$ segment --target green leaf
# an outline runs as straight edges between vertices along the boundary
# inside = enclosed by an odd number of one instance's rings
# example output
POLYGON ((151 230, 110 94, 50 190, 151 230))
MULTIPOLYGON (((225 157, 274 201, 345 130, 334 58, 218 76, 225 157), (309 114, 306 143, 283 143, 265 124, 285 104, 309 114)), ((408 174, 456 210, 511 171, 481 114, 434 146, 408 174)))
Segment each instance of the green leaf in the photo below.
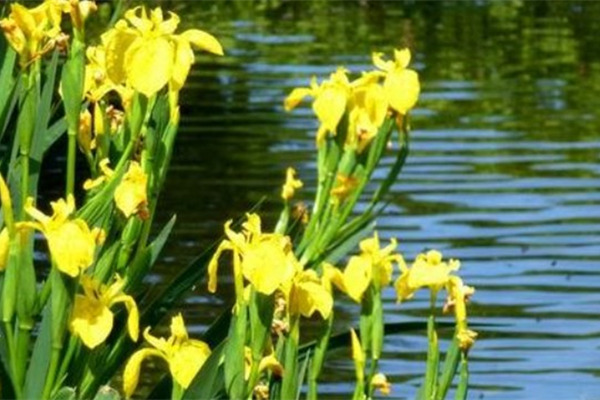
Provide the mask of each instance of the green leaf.
POLYGON ((245 390, 245 383, 244 379, 245 365, 244 359, 247 324, 247 309, 244 307, 235 313, 232 318, 227 343, 224 352, 224 374, 226 390, 230 398, 235 399, 240 399, 244 398, 245 390))
POLYGON ((424 398, 429 399, 434 398, 437 387, 437 380, 439 371, 439 346, 437 334, 435 327, 435 318, 433 314, 428 317, 428 348, 426 370, 424 385, 424 398))
POLYGON ((215 348, 190 385, 183 395, 183 400, 204 399, 213 399, 218 397, 225 392, 224 379, 224 373, 223 364, 224 352, 227 342, 224 341, 215 348))
POLYGON ((436 393, 436 400, 444 400, 451 385, 457 370, 460 358, 460 348, 455 334, 454 337, 446 353, 441 375, 438 382, 438 387, 436 393))
POLYGON ((468 392, 468 383, 469 379, 468 362, 467 355, 463 352, 461 352, 460 373, 459 378, 459 382, 456 390, 455 399, 458 400, 466 400, 468 392))

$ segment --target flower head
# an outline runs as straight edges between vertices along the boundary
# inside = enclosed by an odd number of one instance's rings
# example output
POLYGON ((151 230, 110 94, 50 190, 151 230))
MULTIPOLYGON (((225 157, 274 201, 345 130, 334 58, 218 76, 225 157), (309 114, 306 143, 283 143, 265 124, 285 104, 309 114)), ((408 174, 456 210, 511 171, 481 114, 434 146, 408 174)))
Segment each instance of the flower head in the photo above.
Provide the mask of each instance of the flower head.
POLYGON ((122 180, 115 190, 114 197, 117 208, 128 218, 132 215, 141 213, 145 210, 147 203, 147 184, 148 178, 141 166, 137 161, 132 161, 127 172, 123 176, 122 180))
POLYGON ((378 288, 388 285, 390 283, 393 270, 393 263, 399 264, 401 268, 405 267, 404 260, 400 254, 393 254, 397 246, 395 239, 392 239, 390 244, 384 248, 380 248, 380 242, 376 232, 373 238, 369 238, 361 241, 360 246, 361 252, 358 256, 351 256, 343 273, 339 269, 327 264, 325 266, 325 272, 333 284, 339 289, 344 292, 355 301, 360 303, 365 292, 371 283, 378 288))
POLYGON ((283 290, 287 300, 288 310, 291 315, 301 315, 305 317, 311 317, 317 311, 323 319, 329 318, 333 307, 333 298, 325 283, 317 274, 314 270, 298 271, 288 285, 284 285, 283 290))
POLYGON ((353 92, 353 106, 349 115, 349 125, 346 143, 348 145, 356 147, 358 153, 361 153, 375 137, 387 114, 389 105, 384 90, 380 84, 375 80, 376 76, 371 79, 366 79, 365 76, 370 76, 366 74, 354 82, 362 82, 359 84, 355 84, 353 92))
POLYGON ((114 315, 110 308, 115 304, 123 303, 128 310, 128 319, 127 323, 129 334, 133 341, 137 341, 139 334, 139 314, 137 306, 133 298, 123 292, 124 281, 119 277, 109 287, 84 274, 81 279, 83 294, 76 295, 70 323, 70 328, 74 335, 79 337, 87 348, 92 349, 104 342, 112 330, 114 315))
POLYGON ((219 55, 223 55, 223 50, 219 42, 211 35, 201 30, 191 29, 179 34, 174 34, 180 22, 178 15, 170 12, 169 17, 165 18, 161 9, 156 8, 148 13, 144 7, 137 7, 125 12, 125 18, 118 21, 115 27, 102 36, 102 42, 106 52, 106 71, 110 80, 115 84, 125 84, 148 97, 152 96, 168 84, 170 92, 177 92, 182 88, 194 60, 194 54, 192 47, 219 55))
POLYGON ((394 50, 394 60, 385 61, 382 57, 382 53, 373 53, 372 57, 374 65, 379 69, 385 72, 386 76, 383 85, 383 90, 386 98, 391 108, 403 115, 407 113, 416 104, 420 91, 420 85, 417 73, 413 70, 407 68, 411 58, 410 49, 394 50))
POLYGON ((154 337, 149 332, 150 328, 146 328, 143 334, 145 339, 151 346, 138 351, 131 356, 126 364, 123 376, 124 391, 127 398, 131 397, 137 386, 143 360, 149 357, 157 357, 166 361, 173 379, 184 388, 188 388, 191 382, 211 353, 209 346, 201 341, 189 338, 182 316, 179 314, 171 319, 171 336, 167 339, 154 337))
POLYGON ((284 107, 288 111, 294 108, 307 96, 314 98, 313 109, 321 124, 317 133, 317 145, 319 146, 323 143, 327 133, 336 134, 337 127, 343 116, 346 110, 351 93, 351 87, 347 75, 348 71, 344 68, 340 67, 337 71, 331 74, 329 79, 324 81, 319 85, 314 77, 309 88, 295 88, 284 101, 284 107))
POLYGON ((400 301, 411 298, 417 290, 423 287, 429 287, 432 292, 436 293, 443 288, 447 286, 450 281, 451 273, 458 270, 460 266, 460 261, 451 259, 447 262, 442 262, 442 255, 439 251, 431 250, 424 254, 419 254, 410 269, 401 265, 401 275, 395 283, 398 301, 400 301))
POLYGON ((244 278, 259 292, 270 295, 284 283, 290 280, 298 269, 299 265, 293 253, 289 237, 275 233, 262 233, 260 217, 256 214, 247 214, 247 220, 242 226, 242 232, 235 232, 230 228, 232 221, 228 221, 225 225, 225 232, 227 239, 223 240, 209 263, 208 270, 209 279, 208 284, 209 292, 216 292, 218 262, 222 252, 229 250, 233 253, 234 277, 244 278))
POLYGON ((25 211, 37 222, 26 222, 21 224, 40 230, 46 237, 51 256, 57 268, 62 272, 72 277, 78 276, 80 272, 86 269, 93 263, 96 246, 103 238, 102 230, 95 228, 91 230, 82 218, 71 219, 70 215, 76 210, 73 196, 69 195, 66 200, 62 199, 50 203, 54 213, 49 217, 34 207, 32 198, 28 198, 25 205, 25 211))

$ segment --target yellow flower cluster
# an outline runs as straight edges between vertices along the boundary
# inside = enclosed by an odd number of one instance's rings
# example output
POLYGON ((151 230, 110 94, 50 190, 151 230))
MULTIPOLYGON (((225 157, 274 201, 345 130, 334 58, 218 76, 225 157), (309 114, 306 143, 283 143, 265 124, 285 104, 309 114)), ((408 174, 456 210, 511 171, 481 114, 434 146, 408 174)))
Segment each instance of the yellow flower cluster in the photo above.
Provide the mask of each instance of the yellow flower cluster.
POLYGON ((262 233, 260 217, 256 214, 248 214, 246 222, 242 224, 242 232, 238 233, 231 229, 232 220, 225 223, 225 232, 227 239, 223 240, 209 263, 208 270, 208 288, 210 292, 215 293, 217 286, 217 272, 220 256, 225 251, 231 251, 233 256, 234 279, 236 279, 236 289, 239 303, 244 300, 243 289, 240 285, 243 279, 247 280, 254 290, 265 295, 272 295, 277 290, 285 296, 289 314, 309 317, 315 312, 319 312, 324 319, 328 317, 333 305, 333 300, 330 292, 321 278, 313 270, 303 270, 301 265, 294 255, 289 237, 275 233, 262 233))
POLYGON ((314 77, 309 88, 295 88, 284 101, 285 109, 289 111, 294 108, 306 97, 313 97, 313 110, 321 123, 317 135, 317 146, 322 145, 328 133, 332 135, 337 135, 338 126, 344 115, 348 111, 348 132, 346 138, 346 145, 355 147, 360 154, 376 135, 379 128, 388 114, 392 111, 400 115, 405 115, 416 103, 420 90, 418 75, 415 71, 407 68, 410 61, 411 55, 409 49, 395 50, 395 61, 384 61, 379 53, 373 53, 373 62, 377 70, 366 72, 359 78, 351 82, 348 78, 348 71, 344 68, 340 68, 319 85, 314 77), (383 78, 383 85, 379 82, 383 78))

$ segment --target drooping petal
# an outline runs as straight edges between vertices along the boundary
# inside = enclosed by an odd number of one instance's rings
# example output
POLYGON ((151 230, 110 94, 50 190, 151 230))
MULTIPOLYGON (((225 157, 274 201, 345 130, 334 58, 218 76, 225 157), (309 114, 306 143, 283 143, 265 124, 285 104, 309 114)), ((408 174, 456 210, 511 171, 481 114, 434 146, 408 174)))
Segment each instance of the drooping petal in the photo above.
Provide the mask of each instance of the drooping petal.
POLYGON ((173 71, 170 82, 170 90, 177 91, 181 90, 188 76, 191 66, 195 60, 194 54, 189 42, 184 39, 176 39, 175 42, 176 46, 175 51, 175 58, 173 67, 173 71))
POLYGON ((290 111, 296 107, 304 98, 313 94, 313 90, 306 88, 296 88, 284 99, 284 107, 286 111, 290 111))
POLYGON ((181 36, 188 41, 194 46, 199 49, 218 55, 224 55, 223 49, 219 41, 215 37, 208 33, 197 29, 191 29, 182 33, 181 36))
MULTIPOLYGON (((220 244, 210 261, 207 269, 208 277, 208 291, 211 293, 215 293, 217 288, 217 276, 219 261, 220 256, 223 252, 228 250, 235 251, 234 248, 229 241, 225 240, 220 243, 220 244)), ((234 252, 234 257, 238 256, 234 252)))
POLYGON ((134 342, 137 342, 139 335, 139 311, 137 305, 135 301, 131 296, 122 294, 113 298, 111 302, 113 304, 119 303, 123 303, 126 308, 128 313, 127 324, 129 334, 131 338, 134 342))
POLYGON ((194 378, 211 353, 209 346, 205 343, 197 340, 188 340, 176 351, 172 355, 169 359, 169 367, 173 377, 182 387, 187 389, 194 378))
POLYGON ((372 278, 372 266, 370 261, 368 258, 361 256, 352 256, 349 260, 343 275, 344 277, 344 285, 349 296, 350 297, 357 302, 360 303, 363 295, 370 283, 372 278))
POLYGON ((114 317, 110 309, 103 304, 97 299, 86 296, 76 295, 70 323, 70 328, 73 333, 80 338, 86 347, 92 349, 104 342, 112 330, 114 317))
POLYGON ((159 357, 166 360, 165 356, 160 351, 149 348, 142 349, 134 353, 128 360, 123 373, 123 388, 126 398, 130 398, 137 387, 139 380, 141 365, 144 359, 152 356, 159 357))

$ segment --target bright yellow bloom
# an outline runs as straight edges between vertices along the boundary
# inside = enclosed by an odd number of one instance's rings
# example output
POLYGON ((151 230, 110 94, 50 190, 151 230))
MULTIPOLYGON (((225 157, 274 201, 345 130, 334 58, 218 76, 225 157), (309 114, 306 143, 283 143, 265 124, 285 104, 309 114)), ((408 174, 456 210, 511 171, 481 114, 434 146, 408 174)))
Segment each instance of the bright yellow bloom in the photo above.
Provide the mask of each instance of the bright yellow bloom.
POLYGON ((118 276, 113 284, 107 286, 84 274, 81 279, 81 284, 84 294, 77 294, 75 300, 70 323, 70 328, 74 335, 79 337, 87 348, 92 349, 104 342, 112 330, 114 317, 110 307, 119 303, 123 303, 128 311, 128 318, 127 323, 129 335, 133 341, 137 341, 139 334, 139 314, 137 306, 133 298, 122 291, 125 282, 118 276))
POLYGON ((62 12, 60 6, 54 1, 46 1, 31 9, 17 3, 10 4, 11 11, 8 17, 1 20, 0 25, 10 45, 20 56, 20 64, 22 68, 26 67, 29 63, 40 57, 53 49, 61 33, 60 25, 62 12))
POLYGON ((235 233, 230 227, 233 221, 228 221, 225 225, 225 232, 227 239, 223 240, 209 263, 208 270, 208 288, 210 292, 215 293, 217 285, 217 274, 218 262, 222 252, 229 250, 233 252, 234 277, 240 278, 242 276, 251 283, 255 290, 266 295, 270 295, 284 283, 292 279, 299 267, 299 263, 293 253, 289 237, 276 233, 262 233, 260 217, 256 214, 247 214, 247 221, 243 224, 241 233, 235 233))
POLYGON ((298 272, 290 282, 282 288, 288 304, 288 310, 291 315, 301 315, 308 318, 312 316, 315 312, 319 312, 323 319, 329 318, 333 307, 333 298, 330 291, 322 280, 314 270, 304 270, 298 272))
POLYGON ((294 108, 307 96, 314 98, 313 109, 321 124, 316 136, 317 144, 319 146, 323 143, 327 133, 336 134, 337 127, 345 112, 347 107, 348 101, 351 95, 351 87, 347 75, 348 71, 341 67, 335 72, 330 75, 330 79, 325 81, 318 85, 314 76, 309 88, 295 88, 285 100, 284 105, 287 112, 294 108))
POLYGON ((8 261, 10 242, 9 234, 8 230, 5 226, 0 232, 0 272, 5 270, 7 265, 8 261))
POLYGON ((347 139, 346 143, 351 146, 356 146, 358 154, 362 152, 376 135, 380 127, 383 123, 387 114, 388 108, 388 102, 383 87, 376 82, 370 82, 366 77, 370 75, 366 75, 358 79, 370 83, 357 85, 353 92, 353 107, 349 115, 349 126, 347 139))
POLYGON ((402 273, 395 283, 395 287, 397 292, 397 297, 399 302, 406 299, 410 299, 418 289, 425 287, 429 287, 432 292, 436 293, 443 288, 447 286, 450 281, 451 273, 458 270, 460 266, 460 261, 451 259, 447 262, 442 262, 442 255, 439 251, 431 250, 425 254, 419 254, 410 269, 405 266, 400 265, 402 273))
POLYGON ((386 75, 383 86, 384 93, 391 108, 403 115, 407 113, 417 102, 420 91, 420 85, 418 75, 415 71, 407 68, 411 58, 410 49, 394 50, 394 61, 384 61, 382 58, 382 53, 373 53, 372 58, 375 66, 386 73, 386 75))
POLYGON ((183 388, 187 388, 211 353, 209 346, 201 341, 189 338, 182 316, 179 314, 171 319, 171 336, 167 339, 154 337, 149 332, 150 328, 146 328, 143 334, 145 339, 152 347, 139 350, 131 356, 126 365, 123 376, 125 397, 130 398, 138 384, 142 361, 149 357, 158 357, 167 362, 173 379, 183 388))
POLYGON ((144 7, 137 7, 125 12, 125 19, 120 20, 115 27, 102 36, 102 42, 106 50, 106 71, 110 80, 115 84, 125 84, 148 97, 152 96, 168 84, 170 92, 177 92, 182 88, 191 67, 195 59, 192 46, 217 55, 223 55, 223 50, 216 38, 206 32, 195 29, 191 29, 179 34, 174 33, 180 21, 176 14, 169 13, 169 19, 164 19, 162 11, 159 7, 151 11, 149 17, 144 7))
POLYGON ((339 269, 327 264, 325 266, 325 272, 333 284, 339 289, 344 292, 356 302, 360 303, 364 294, 371 283, 378 287, 383 287, 390 283, 393 270, 393 263, 398 263, 402 269, 405 265, 404 260, 400 254, 392 254, 397 246, 395 239, 392 239, 389 245, 381 250, 379 239, 376 232, 373 238, 363 240, 360 244, 361 254, 357 256, 351 256, 343 273, 339 269))
POLYGON ((76 277, 93 263, 96 245, 103 237, 102 230, 95 228, 91 230, 83 219, 69 219, 70 215, 76 210, 73 196, 69 195, 66 201, 62 199, 50 203, 53 210, 52 216, 47 216, 33 206, 33 198, 28 198, 25 204, 25 211, 38 222, 26 222, 21 224, 41 231, 47 239, 49 250, 55 265, 62 272, 72 277, 76 277))
POLYGON ((137 161, 132 161, 127 172, 123 176, 122 180, 115 190, 114 197, 117 207, 128 218, 132 215, 137 214, 145 210, 147 203, 147 183, 148 177, 140 165, 137 161))
POLYGON ((376 373, 371 380, 371 385, 374 389, 378 389, 384 395, 389 395, 391 391, 391 385, 387 379, 387 377, 382 373, 376 373))
POLYGON ((286 181, 282 188, 282 192, 281 197, 286 201, 290 200, 295 194, 295 190, 300 188, 304 185, 301 180, 295 178, 296 172, 293 168, 289 167, 286 172, 286 181))

